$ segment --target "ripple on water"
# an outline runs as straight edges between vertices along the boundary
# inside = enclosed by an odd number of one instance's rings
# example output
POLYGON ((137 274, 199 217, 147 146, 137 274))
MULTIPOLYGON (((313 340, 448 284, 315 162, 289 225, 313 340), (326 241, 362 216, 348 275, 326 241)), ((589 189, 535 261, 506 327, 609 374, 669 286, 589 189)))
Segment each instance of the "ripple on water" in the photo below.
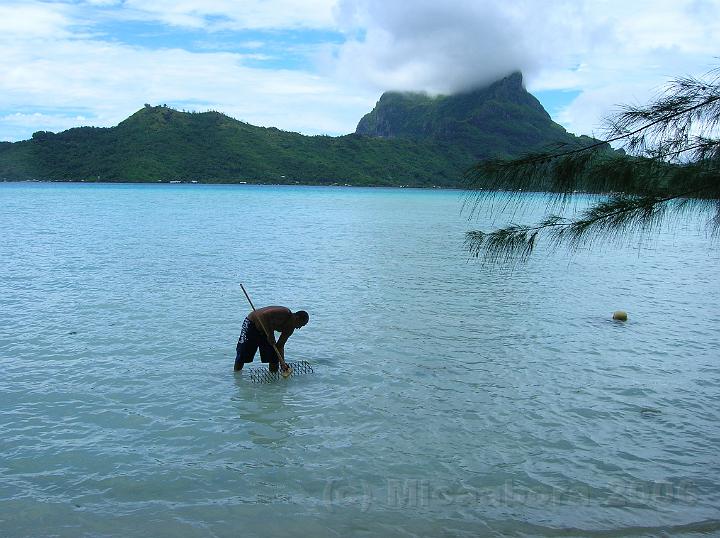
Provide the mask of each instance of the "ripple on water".
POLYGON ((534 257, 526 267, 507 274, 468 262, 460 249, 466 220, 457 218, 458 193, 386 190, 243 187, 0 185, 6 209, 0 216, 5 235, 0 266, 0 391, 4 411, 0 415, 0 532, 13 536, 234 536, 359 535, 458 536, 642 536, 720 534, 718 465, 720 373, 715 356, 720 344, 714 270, 718 260, 699 238, 687 232, 671 249, 627 250, 534 257), (261 386, 230 370, 240 323, 247 309, 237 281, 244 281, 257 304, 284 303, 311 311, 311 323, 290 338, 288 355, 313 362, 316 374, 261 386), (631 313, 628 323, 612 322, 610 314, 621 307, 631 313), (682 282, 667 277, 668 268, 683 268, 682 282), (272 241, 246 241, 248 229, 272 241), (270 210, 285 217, 270 223, 263 218, 270 210))

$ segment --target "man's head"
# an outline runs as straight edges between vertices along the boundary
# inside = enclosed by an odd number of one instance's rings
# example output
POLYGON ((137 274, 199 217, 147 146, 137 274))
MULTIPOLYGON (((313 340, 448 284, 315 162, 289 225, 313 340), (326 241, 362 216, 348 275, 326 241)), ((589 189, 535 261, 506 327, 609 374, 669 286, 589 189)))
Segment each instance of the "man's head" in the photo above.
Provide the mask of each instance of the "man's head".
POLYGON ((300 328, 304 326, 308 323, 309 319, 309 315, 305 310, 301 310, 294 313, 293 316, 295 328, 300 328))

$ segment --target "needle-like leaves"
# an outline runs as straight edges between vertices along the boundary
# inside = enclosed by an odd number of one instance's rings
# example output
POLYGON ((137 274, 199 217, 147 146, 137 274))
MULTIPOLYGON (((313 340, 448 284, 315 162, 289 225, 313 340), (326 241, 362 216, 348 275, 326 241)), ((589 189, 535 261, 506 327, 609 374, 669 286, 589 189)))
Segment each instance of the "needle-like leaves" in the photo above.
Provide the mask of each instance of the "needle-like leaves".
POLYGON ((661 95, 645 106, 628 106, 606 120, 606 140, 585 139, 577 146, 558 146, 510 160, 497 159, 481 162, 465 174, 469 192, 465 207, 472 216, 488 205, 482 202, 493 198, 510 196, 511 204, 517 207, 532 200, 520 194, 529 191, 552 192, 546 217, 536 225, 512 225, 489 232, 471 231, 466 234, 466 246, 471 255, 492 262, 510 262, 527 259, 542 236, 548 238, 553 246, 566 245, 572 248, 605 241, 618 241, 651 233, 668 218, 682 218, 689 210, 709 215, 708 224, 716 236, 720 228, 720 79, 716 69, 701 78, 683 77, 672 81, 661 95), (562 214, 573 195, 578 192, 605 194, 594 206, 576 215, 566 216, 562 214), (610 143, 622 146, 622 151, 612 150, 610 143))

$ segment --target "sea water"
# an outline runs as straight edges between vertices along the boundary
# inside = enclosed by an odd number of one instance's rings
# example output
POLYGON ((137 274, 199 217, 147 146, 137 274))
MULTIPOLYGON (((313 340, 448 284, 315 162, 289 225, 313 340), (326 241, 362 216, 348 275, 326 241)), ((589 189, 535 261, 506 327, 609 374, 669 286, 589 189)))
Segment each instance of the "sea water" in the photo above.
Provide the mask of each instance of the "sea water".
POLYGON ((471 260, 463 246, 465 230, 536 220, 544 202, 538 196, 522 214, 496 200, 494 218, 481 206, 476 220, 468 221, 460 191, 265 186, 0 184, 0 535, 11 537, 455 536, 599 536, 720 535, 720 401, 718 248, 696 219, 660 231, 648 241, 570 252, 543 250, 513 271, 471 260), (243 283, 257 306, 279 304, 310 312, 310 323, 292 335, 285 349, 289 360, 309 360, 316 373, 260 386, 232 371, 236 340, 249 307, 238 284, 243 283), (613 310, 627 310, 628 322, 611 321, 613 310))

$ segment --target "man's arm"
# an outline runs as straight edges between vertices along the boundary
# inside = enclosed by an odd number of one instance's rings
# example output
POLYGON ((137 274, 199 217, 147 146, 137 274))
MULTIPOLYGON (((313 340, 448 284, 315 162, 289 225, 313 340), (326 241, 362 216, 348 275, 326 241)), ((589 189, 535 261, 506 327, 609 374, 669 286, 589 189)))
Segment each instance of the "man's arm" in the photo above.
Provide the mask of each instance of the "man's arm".
POLYGON ((294 326, 287 326, 283 328, 281 335, 276 344, 277 348, 280 352, 284 361, 284 346, 289 337, 293 334, 294 330, 294 326))
POLYGON ((290 320, 282 325, 280 340, 276 340, 274 334, 277 321, 273 316, 271 312, 258 313, 257 316, 268 341, 271 345, 279 354, 279 361, 283 371, 289 370, 284 358, 284 344, 287 340, 294 330, 294 326, 292 325, 290 320))

